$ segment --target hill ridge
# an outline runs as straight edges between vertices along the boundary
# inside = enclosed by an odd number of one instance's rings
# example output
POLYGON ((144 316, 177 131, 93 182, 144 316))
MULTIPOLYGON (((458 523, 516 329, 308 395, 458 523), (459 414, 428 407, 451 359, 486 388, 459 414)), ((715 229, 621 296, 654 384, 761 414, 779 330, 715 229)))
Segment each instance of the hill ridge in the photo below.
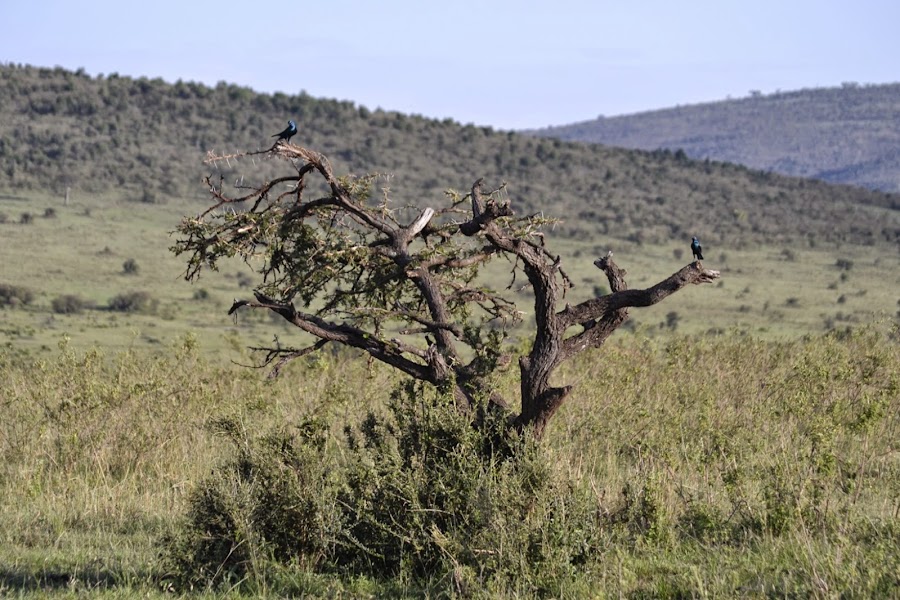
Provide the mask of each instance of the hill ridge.
MULTIPOLYGON (((495 183, 508 181, 516 210, 524 212, 544 211, 563 220, 556 233, 574 239, 587 241, 613 237, 639 243, 663 243, 699 232, 712 241, 727 239, 733 246, 779 241, 879 243, 900 240, 899 195, 782 176, 725 163, 690 160, 682 152, 645 152, 539 138, 469 125, 359 107, 348 101, 314 99, 306 94, 258 94, 248 88, 222 82, 213 87, 191 82, 166 83, 160 79, 84 75, 83 71, 0 65, 0 192, 17 194, 29 190, 60 195, 68 188, 87 194, 112 194, 122 199, 155 203, 174 198, 204 198, 202 158, 209 149, 250 149, 267 146, 290 117, 299 124, 300 133, 292 140, 330 155, 338 173, 388 172, 396 201, 412 203, 440 202, 447 188, 466 190, 478 176, 495 183)), ((244 163, 221 166, 225 181, 260 181, 276 173, 271 165, 244 163)))
POLYGON ((806 89, 768 94, 755 93, 743 98, 693 104, 598 119, 528 131, 533 135, 637 149, 682 149, 689 157, 739 163, 752 168, 893 192, 900 190, 900 82, 806 89))

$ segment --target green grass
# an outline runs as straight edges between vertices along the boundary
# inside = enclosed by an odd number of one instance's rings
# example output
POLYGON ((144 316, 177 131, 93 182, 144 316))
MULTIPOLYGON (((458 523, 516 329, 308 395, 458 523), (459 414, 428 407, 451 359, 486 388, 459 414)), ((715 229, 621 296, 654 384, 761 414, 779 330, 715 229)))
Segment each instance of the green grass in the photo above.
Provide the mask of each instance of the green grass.
MULTIPOLYGON (((579 491, 579 502, 597 517, 580 525, 595 532, 591 560, 570 571, 556 571, 544 581, 485 582, 472 593, 503 597, 532 597, 539 588, 556 597, 889 597, 900 584, 900 470, 896 442, 900 437, 900 356, 896 344, 870 328, 857 333, 788 341, 767 341, 736 335, 705 337, 675 335, 666 340, 622 339, 562 370, 556 378, 577 388, 552 423, 544 447, 552 477, 579 491)), ((232 445, 209 425, 228 417, 255 437, 315 415, 329 424, 332 460, 341 462, 341 426, 358 422, 367 407, 381 405, 397 376, 356 356, 323 354, 294 365, 279 380, 265 380, 260 372, 206 360, 191 337, 165 349, 168 356, 142 351, 101 353, 64 346, 36 359, 23 359, 7 349, 0 354, 0 376, 4 382, 0 441, 0 590, 17 596, 161 596, 168 585, 159 558, 161 536, 178 528, 191 490, 218 468, 232 445)), ((454 587, 447 581, 392 581, 314 573, 298 566, 270 564, 241 586, 242 593, 274 597, 287 594, 331 597, 443 595, 454 587)), ((517 385, 512 371, 499 382, 509 392, 517 385)), ((542 547, 555 548, 549 536, 542 547)))
POLYGON ((35 300, 27 307, 0 309, 0 342, 28 350, 53 348, 63 333, 71 337, 74 344, 83 347, 100 346, 109 350, 167 345, 187 331, 210 334, 202 337, 209 353, 270 340, 273 333, 281 330, 280 326, 254 328, 270 320, 255 315, 236 323, 225 315, 234 298, 249 293, 238 285, 236 275, 247 267, 235 262, 226 273, 206 273, 200 283, 192 286, 183 280, 184 264, 167 250, 174 238, 169 235, 183 216, 198 211, 199 206, 180 201, 159 205, 90 197, 76 200, 66 207, 54 199, 33 196, 26 202, 0 199, 0 212, 19 210, 37 215, 31 225, 20 225, 18 221, 0 224, 0 255, 6 257, 2 283, 28 287, 35 292, 35 300), (105 309, 111 297, 133 291, 147 291, 158 303, 152 314, 114 312, 105 309), (53 299, 66 294, 77 295, 97 308, 76 314, 55 314, 51 307, 53 299), (137 274, 125 274, 123 264, 132 258, 138 266, 137 274), (50 206, 56 209, 56 218, 48 219, 40 216, 50 206), (194 297, 201 288, 206 296, 200 299, 194 297), (247 343, 232 341, 239 337, 246 338, 247 343))
MULTIPOLYGON (((678 312, 678 331, 692 333, 736 329, 768 338, 820 333, 833 328, 888 319, 897 314, 900 297, 900 255, 887 253, 879 247, 845 245, 838 248, 798 248, 785 246, 742 248, 705 246, 703 266, 722 272, 721 282, 687 289, 652 307, 631 310, 631 319, 649 329, 665 327, 667 313, 678 312), (835 265, 840 260, 852 261, 851 269, 843 271, 835 265)), ((570 274, 578 286, 571 294, 574 301, 586 299, 596 284, 605 284, 591 263, 594 257, 605 255, 607 249, 613 249, 616 262, 628 270, 630 287, 641 288, 652 285, 674 272, 690 260, 690 252, 681 244, 639 246, 627 241, 611 240, 608 246, 584 247, 570 241, 563 242, 561 249, 570 274), (680 260, 673 254, 679 250, 685 251, 680 260)))
MULTIPOLYGON (((690 261, 685 232, 696 227, 705 244, 705 267, 722 271, 720 283, 685 289, 656 306, 637 310, 609 346, 561 369, 555 379, 577 387, 550 427, 541 456, 563 509, 545 524, 538 510, 512 528, 484 531, 476 550, 521 578, 487 577, 462 559, 474 540, 447 537, 442 548, 459 567, 424 580, 320 572, 259 557, 257 570, 233 591, 244 595, 325 597, 446 596, 464 582, 470 594, 500 597, 879 597, 900 587, 900 464, 897 459, 900 357, 895 346, 900 258, 889 237, 895 219, 887 197, 762 174, 727 165, 703 165, 657 156, 536 141, 474 128, 449 127, 400 115, 365 116, 352 105, 312 102, 311 107, 371 122, 344 135, 330 131, 331 114, 310 119, 310 144, 338 157, 336 143, 359 149, 374 132, 390 141, 334 162, 339 171, 369 168, 398 173, 394 194, 402 200, 438 198, 441 185, 466 185, 493 161, 495 178, 510 177, 514 207, 569 219, 546 234, 576 285, 566 299, 575 304, 607 285, 591 262, 612 249, 632 288, 650 286, 690 261), (418 130, 429 149, 437 135, 454 135, 437 159, 394 132, 418 130), (521 554, 523 530, 546 563, 546 574, 528 570, 535 557, 521 554), (566 558, 572 538, 588 544, 590 557, 576 567, 566 558), (414 157, 405 168, 395 168, 400 150, 414 157), (827 244, 826 240, 856 239, 875 245, 827 244)), ((167 251, 179 219, 207 208, 206 199, 188 201, 162 193, 165 188, 188 189, 189 160, 162 159, 165 147, 141 147, 143 136, 114 156, 161 162, 147 168, 68 155, 82 171, 70 204, 33 191, 47 179, 32 169, 17 171, 16 188, 0 197, 0 256, 4 262, 0 285, 27 286, 35 295, 32 304, 0 308, 0 594, 30 597, 95 595, 117 597, 174 595, 161 558, 165 536, 183 529, 191 492, 218 475, 234 448, 213 424, 237 422, 251 440, 316 417, 329 425, 327 466, 342 474, 352 454, 340 435, 345 425, 357 426, 368 408, 381 409, 398 376, 343 351, 319 353, 291 366, 276 380, 229 362, 251 362, 244 346, 296 340, 292 331, 263 313, 225 315, 234 298, 250 296, 238 277, 250 269, 235 262, 189 286, 183 279, 184 262, 167 251), (146 291, 156 303, 147 313, 116 313, 105 308, 111 297, 146 291), (69 293, 96 306, 76 314, 54 314, 52 300, 69 293), (97 170, 97 188, 117 193, 93 196, 83 191, 97 170), (164 204, 138 202, 143 184, 164 204), (139 179, 123 186, 114 175, 121 171, 139 179), (136 275, 122 272, 127 260, 138 263, 136 275), (34 217, 30 225, 17 222, 25 211, 34 217)), ((174 132, 183 156, 225 143, 219 139, 193 139, 186 150, 177 122, 153 118, 174 132)), ((32 141, 12 154, 36 165, 55 140, 32 141)), ((498 262, 485 279, 505 287, 509 266, 498 262)), ((516 397, 515 368, 498 381, 505 397, 516 397)), ((48 131, 71 131, 32 115, 48 131)), ((238 126, 247 148, 255 133, 238 126)), ((146 114, 165 114, 149 99, 146 114)), ((273 115, 295 108, 272 105, 273 115)), ((257 115, 253 132, 267 127, 257 115)), ((531 310, 525 293, 518 308, 531 310)), ((52 100, 65 93, 44 90, 52 100)))
MULTIPOLYGON (((248 266, 234 261, 217 273, 207 272, 193 286, 182 279, 185 263, 167 250, 175 240, 170 234, 183 216, 198 212, 206 205, 173 199, 169 204, 149 204, 102 197, 79 197, 66 207, 56 198, 29 195, 25 201, 0 198, 0 211, 14 217, 24 211, 37 216, 30 225, 19 224, 17 217, 0 225, 0 256, 5 257, 1 284, 24 286, 36 292, 30 306, 0 309, 0 342, 21 351, 51 351, 62 335, 70 336, 72 345, 108 349, 165 347, 188 331, 197 332, 205 353, 242 361, 244 346, 270 343, 274 334, 289 340, 288 328, 264 314, 244 314, 236 321, 225 314, 235 298, 249 297, 250 287, 241 287, 239 275, 253 277, 248 266), (158 303, 152 314, 113 312, 105 309, 112 296, 131 291, 147 291, 158 303), (65 294, 76 295, 98 307, 78 314, 54 314, 51 301, 65 294), (140 268, 135 275, 124 274, 123 263, 132 258, 140 268), (57 210, 55 219, 41 217, 48 207, 57 210)), ((830 329, 892 319, 896 315, 900 280, 900 257, 880 246, 855 246, 802 248, 774 246, 743 248, 706 246, 705 267, 723 271, 720 283, 687 289, 651 308, 631 310, 631 321, 646 335, 668 335, 673 317, 678 332, 697 333, 735 329, 771 338, 819 333, 830 329), (838 260, 852 261, 849 271, 836 267, 838 260)), ((593 294, 595 286, 607 287, 605 280, 591 262, 612 248, 617 263, 628 270, 630 287, 646 287, 671 274, 691 259, 685 244, 643 245, 609 236, 601 245, 554 237, 550 231, 547 242, 560 253, 576 287, 566 296, 569 303, 584 300, 593 294)), ((487 272, 492 283, 506 285, 508 266, 498 262, 487 272)), ((520 310, 531 311, 527 294, 519 294, 520 310)))

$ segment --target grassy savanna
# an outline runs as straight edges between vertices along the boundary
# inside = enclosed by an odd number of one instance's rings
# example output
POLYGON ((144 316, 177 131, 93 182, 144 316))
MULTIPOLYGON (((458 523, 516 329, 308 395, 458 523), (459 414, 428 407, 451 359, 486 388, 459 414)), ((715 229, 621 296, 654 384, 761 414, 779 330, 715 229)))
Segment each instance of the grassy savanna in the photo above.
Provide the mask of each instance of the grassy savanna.
MULTIPOLYGON (((0 200, 0 408, 0 498, 0 590, 18 595, 163 595, 200 592, 256 595, 580 597, 890 596, 898 587, 898 353, 896 347, 899 220, 892 195, 799 180, 664 153, 643 153, 543 140, 298 96, 256 94, 245 88, 86 76, 61 70, 3 67, 2 108, 15 116, 0 122, 0 167, 6 175, 0 200), (179 219, 208 207, 200 177, 208 171, 252 186, 278 172, 274 161, 199 165, 207 148, 254 148, 290 116, 299 119, 303 143, 326 150, 339 173, 379 171, 397 205, 434 206, 449 186, 466 190, 477 177, 506 181, 514 210, 561 219, 544 233, 576 285, 566 300, 574 303, 602 292, 606 283, 591 262, 612 249, 632 288, 648 286, 688 264, 691 234, 704 241, 705 266, 723 272, 718 284, 683 290, 654 308, 631 310, 634 335, 622 329, 605 348, 564 366, 554 378, 577 386, 540 443, 493 437, 490 418, 478 429, 432 390, 403 388, 396 374, 332 346, 290 365, 277 380, 228 361, 249 362, 246 344, 303 344, 292 331, 263 312, 226 316, 227 308, 261 282, 242 262, 226 262, 191 286, 181 280, 186 262, 169 251, 179 219), (139 121, 141 136, 123 132, 139 121)), ((513 398, 518 385, 515 368, 497 374, 496 388, 513 398)), ((511 268, 499 261, 484 279, 503 289, 511 268)))
MULTIPOLYGON (((184 262, 167 251, 176 238, 171 235, 182 215, 200 212, 204 204, 179 201, 164 205, 116 200, 107 197, 75 196, 66 207, 58 199, 29 195, 20 199, 0 198, 0 212, 10 216, 0 227, 0 254, 4 262, 0 284, 27 288, 34 296, 29 304, 0 307, 0 342, 18 350, 52 351, 61 335, 67 334, 75 347, 142 348, 169 344, 188 331, 196 332, 203 351, 239 360, 243 347, 271 341, 273 335, 289 336, 280 321, 252 312, 235 321, 225 315, 234 298, 249 297, 253 278, 248 266, 236 260, 217 272, 207 272, 192 286, 183 281, 184 262), (144 309, 128 312, 109 310, 109 299, 133 292, 145 292, 153 302, 144 309), (72 314, 54 311, 53 301, 69 294, 84 300, 84 308, 72 314), (137 272, 128 274, 122 266, 131 259, 137 264, 137 272), (30 224, 20 223, 22 213, 34 215, 30 224), (54 217, 43 216, 51 208, 54 217)), ((735 329, 772 339, 874 322, 887 323, 897 314, 900 284, 900 255, 885 245, 824 244, 815 247, 780 244, 762 244, 739 247, 706 242, 704 265, 722 271, 722 282, 704 289, 690 289, 648 309, 633 310, 631 321, 647 336, 676 331, 694 333, 735 329)), ((641 244, 608 234, 588 243, 561 237, 554 245, 575 285, 566 300, 575 303, 591 296, 606 283, 591 261, 612 249, 618 262, 628 270, 630 287, 647 287, 679 269, 690 260, 690 251, 683 239, 641 244)), ((492 283, 507 281, 509 267, 500 263, 487 273, 492 283)), ((521 309, 527 310, 527 294, 522 295, 521 309)), ((551 244, 556 232, 548 231, 551 244)))
MULTIPOLYGON (((189 287, 178 278, 185 264, 166 250, 176 241, 169 235, 183 215, 195 215, 206 207, 203 175, 251 186, 285 172, 279 161, 248 159, 202 164, 207 151, 229 152, 260 147, 292 117, 301 128, 294 142, 326 152, 337 174, 383 172, 375 188, 388 188, 395 205, 436 206, 445 202, 445 189, 467 190, 479 176, 491 187, 509 181, 508 194, 518 215, 541 213, 560 221, 547 235, 577 285, 572 297, 587 298, 602 279, 591 261, 612 249, 634 287, 657 281, 690 261, 689 238, 697 234, 705 245, 708 267, 724 272, 719 288, 690 291, 646 311, 633 311, 633 324, 691 332, 732 329, 772 336, 812 333, 894 316, 897 309, 899 220, 896 195, 764 173, 729 164, 690 160, 673 152, 642 152, 552 140, 367 108, 306 95, 262 94, 224 82, 214 88, 194 83, 107 76, 92 78, 82 72, 3 65, 0 72, 0 259, 0 286, 24 286, 34 294, 30 305, 0 312, 0 341, 21 348, 53 348, 62 333, 70 334, 74 346, 135 347, 170 343, 185 331, 198 331, 201 347, 222 355, 222 349, 270 341, 274 331, 267 319, 243 316, 236 324, 222 317, 234 298, 246 296, 254 282, 240 262, 189 287), (103 309, 117 295, 144 292, 149 304, 138 311, 53 312, 52 305, 72 306, 59 298, 72 295, 103 309), (140 269, 124 275, 123 264, 132 259, 140 269), (68 187, 71 203, 62 205, 68 187), (32 221, 19 223, 26 212, 32 221)), ((506 276, 499 265, 491 280, 506 276)))
POLYGON ((251 343, 270 339, 277 327, 262 328, 258 337, 248 334, 259 321, 254 314, 236 323, 224 316, 234 297, 248 292, 238 275, 244 266, 236 262, 228 272, 208 273, 194 287, 183 281, 184 264, 167 251, 174 239, 170 236, 181 216, 197 209, 184 201, 165 206, 115 201, 105 197, 74 198, 69 207, 48 199, 0 200, 0 212, 15 215, 15 220, 0 224, 0 253, 5 261, 0 283, 28 289, 34 297, 28 305, 6 306, 0 313, 0 340, 18 350, 53 349, 62 334, 70 335, 73 345, 84 347, 96 346, 111 350, 133 347, 151 347, 169 343, 190 330, 201 334, 203 349, 219 353, 224 346, 241 349, 245 343, 229 342, 239 330, 251 343), (131 292, 146 293, 150 300, 148 306, 132 311, 110 310, 110 299, 131 292), (84 301, 80 311, 64 314, 54 309, 53 301, 68 294, 84 301), (20 223, 20 212, 35 215, 31 224, 20 223), (132 260, 137 266, 136 272, 128 273, 123 265, 132 260), (48 208, 54 211, 52 219, 43 216, 48 208))
MULTIPOLYGON (((248 562, 215 588, 254 595, 367 596, 471 595, 477 597, 891 597, 900 587, 900 355, 895 344, 871 328, 847 335, 830 334, 797 341, 761 341, 738 335, 707 337, 677 335, 657 342, 624 337, 557 374, 578 387, 528 460, 540 479, 526 488, 503 489, 484 474, 477 506, 525 506, 523 519, 509 522, 498 512, 474 532, 461 523, 423 533, 397 513, 396 543, 440 547, 440 555, 425 578, 409 565, 379 576, 334 560, 350 522, 343 520, 316 531, 323 554, 278 561, 259 524, 244 523, 240 539, 248 562)), ((76 596, 90 591, 111 596, 164 595, 180 586, 178 568, 204 566, 185 543, 173 543, 203 517, 202 490, 216 490, 237 507, 244 506, 243 485, 229 476, 229 457, 238 455, 265 469, 264 440, 280 435, 299 443, 311 422, 325 423, 321 497, 327 501, 358 466, 341 430, 359 425, 369 407, 381 414, 397 376, 356 356, 321 354, 291 366, 282 378, 267 381, 259 372, 207 362, 198 352, 194 338, 186 337, 160 354, 76 350, 64 343, 40 359, 1 354, 4 418, 0 423, 0 588, 9 594, 76 596)), ((515 387, 511 372, 499 385, 515 387)))

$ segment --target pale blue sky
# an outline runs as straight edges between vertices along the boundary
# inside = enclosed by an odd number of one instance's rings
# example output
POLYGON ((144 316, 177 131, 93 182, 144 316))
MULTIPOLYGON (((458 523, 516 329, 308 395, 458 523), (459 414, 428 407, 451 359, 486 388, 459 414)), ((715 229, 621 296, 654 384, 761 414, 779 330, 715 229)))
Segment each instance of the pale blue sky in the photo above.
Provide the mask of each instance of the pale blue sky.
POLYGON ((342 0, 256 2, 165 0, 134 3, 123 0, 0 0, 0 62, 84 69, 90 74, 106 73, 199 81, 210 85, 222 80, 266 92, 279 91, 350 100, 362 105, 507 129, 558 125, 595 118, 748 95, 750 89, 767 93, 813 87, 831 87, 845 82, 892 83, 900 80, 900 4, 897 0, 742 0, 619 0, 473 1, 384 0, 377 2, 342 0))

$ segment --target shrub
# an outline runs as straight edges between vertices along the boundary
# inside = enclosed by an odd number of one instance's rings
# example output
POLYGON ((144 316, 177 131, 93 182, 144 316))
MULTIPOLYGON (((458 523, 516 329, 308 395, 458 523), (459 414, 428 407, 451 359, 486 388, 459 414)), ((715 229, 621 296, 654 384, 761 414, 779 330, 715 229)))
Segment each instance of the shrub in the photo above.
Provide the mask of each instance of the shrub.
POLYGON ((66 294, 53 299, 51 303, 52 310, 56 313, 61 314, 72 314, 79 313, 87 306, 87 302, 79 296, 75 295, 66 294))
POLYGON ((25 225, 31 224, 33 222, 34 218, 32 214, 27 212, 21 214, 20 219, 20 224, 25 225))
POLYGON ((679 323, 681 318, 677 311, 671 311, 666 314, 666 320, 665 324, 667 328, 673 331, 677 329, 679 323))
POLYGON ((164 562, 176 585, 183 587, 208 586, 237 581, 249 575, 262 576, 266 561, 273 560, 283 563, 297 561, 314 568, 327 554, 340 520, 334 504, 335 488, 330 480, 325 455, 325 427, 321 422, 310 420, 300 424, 292 434, 285 429, 257 439, 250 438, 242 424, 232 418, 221 418, 211 422, 211 428, 234 442, 234 455, 193 491, 189 499, 189 511, 179 530, 165 539, 164 562))
POLYGON ((122 312, 154 312, 158 304, 157 300, 153 299, 149 293, 142 291, 134 291, 120 294, 110 299, 107 306, 110 310, 122 312))
POLYGON ((134 258, 130 258, 123 262, 123 273, 127 275, 136 275, 139 271, 139 266, 134 258))
POLYGON ((324 451, 324 426, 310 420, 299 425, 300 435, 287 435, 284 430, 253 440, 233 421, 219 421, 218 426, 235 444, 235 456, 221 467, 191 495, 189 512, 177 533, 166 540, 165 562, 177 585, 211 586, 263 576, 267 561, 302 565, 316 570, 383 580, 396 576, 421 586, 438 585, 460 595, 480 588, 515 589, 525 583, 541 595, 555 597, 581 564, 599 554, 601 525, 596 500, 581 487, 561 483, 546 452, 528 436, 509 438, 501 420, 486 414, 479 428, 456 408, 453 398, 411 381, 393 392, 387 414, 369 413, 357 427, 346 427, 341 452, 329 455, 324 451))
POLYGON ((835 265, 837 268, 843 271, 848 271, 852 269, 854 265, 853 261, 848 259, 840 258, 836 260, 835 265))
POLYGON ((0 306, 17 306, 30 304, 34 298, 34 293, 27 287, 8 284, 0 284, 0 306))

